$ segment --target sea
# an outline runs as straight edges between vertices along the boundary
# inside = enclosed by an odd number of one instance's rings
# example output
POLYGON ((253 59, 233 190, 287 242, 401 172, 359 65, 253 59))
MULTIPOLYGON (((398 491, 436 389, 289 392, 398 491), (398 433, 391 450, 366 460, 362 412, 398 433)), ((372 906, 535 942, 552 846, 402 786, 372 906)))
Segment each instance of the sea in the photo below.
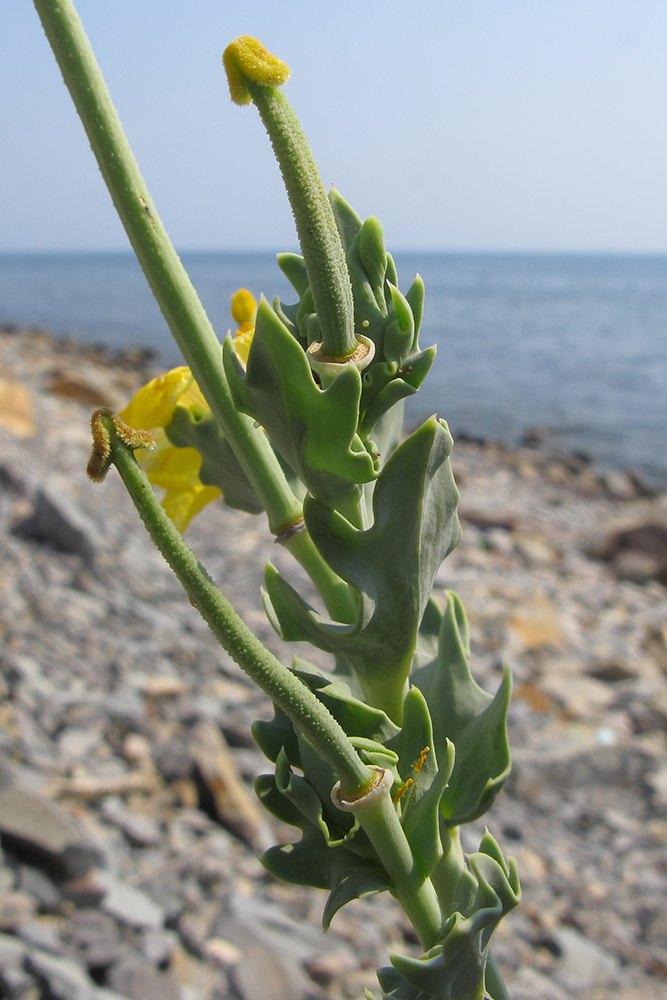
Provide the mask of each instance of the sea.
MULTIPOLYGON (((395 254, 401 291, 406 291, 417 272, 425 279, 426 299, 420 346, 437 345, 438 353, 431 372, 420 392, 408 401, 408 421, 413 424, 434 412, 448 420, 452 433, 515 444, 536 435, 554 452, 583 452, 604 469, 632 469, 658 488, 667 488, 667 255, 406 252, 395 254)), ((151 348, 165 367, 183 363, 138 266, 130 253, 44 253, 0 254, 0 324, 45 329, 54 334, 113 349, 133 347, 151 348)), ((220 337, 233 325, 229 310, 230 297, 239 286, 290 302, 296 298, 270 252, 184 252, 181 258, 220 337)))

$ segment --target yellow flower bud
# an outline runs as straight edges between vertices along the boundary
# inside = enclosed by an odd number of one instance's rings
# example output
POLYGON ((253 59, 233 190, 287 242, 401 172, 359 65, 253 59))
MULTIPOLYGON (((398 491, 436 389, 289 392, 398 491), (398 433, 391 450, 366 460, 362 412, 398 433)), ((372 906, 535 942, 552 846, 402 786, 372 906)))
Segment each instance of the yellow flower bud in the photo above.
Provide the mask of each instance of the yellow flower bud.
POLYGON ((240 36, 227 46, 223 54, 223 62, 227 76, 232 102, 242 105, 251 103, 252 99, 246 84, 246 78, 258 84, 275 86, 284 84, 289 79, 290 71, 286 63, 270 53, 258 40, 250 36, 240 36))
POLYGON ((232 316, 239 325, 234 337, 233 346, 238 359, 245 369, 247 365, 248 356, 254 333, 254 325, 257 308, 257 301, 247 289, 241 288, 232 296, 231 307, 232 316))
POLYGON ((249 323, 254 323, 257 307, 256 301, 252 294, 245 288, 241 288, 232 296, 231 305, 231 312, 234 319, 243 331, 243 325, 249 323))

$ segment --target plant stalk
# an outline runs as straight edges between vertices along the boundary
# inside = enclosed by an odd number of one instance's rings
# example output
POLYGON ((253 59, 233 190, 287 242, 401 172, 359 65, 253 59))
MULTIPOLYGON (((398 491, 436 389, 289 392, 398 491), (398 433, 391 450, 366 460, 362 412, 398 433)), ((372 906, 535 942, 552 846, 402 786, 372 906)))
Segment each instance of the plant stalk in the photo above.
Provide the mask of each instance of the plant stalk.
POLYGON ((221 645, 248 675, 289 717, 338 775, 347 796, 354 797, 365 792, 374 779, 374 772, 363 763, 343 730, 328 710, 304 684, 266 648, 248 627, 214 583, 164 511, 143 470, 135 459, 132 449, 119 438, 112 415, 104 415, 102 419, 110 437, 111 457, 152 539, 184 588, 191 602, 206 622, 221 645))
POLYGON ((332 797, 335 804, 353 813, 368 836, 384 867, 394 883, 394 894, 412 923, 425 951, 434 946, 442 921, 442 916, 436 893, 430 880, 422 875, 412 853, 391 797, 392 778, 389 771, 383 771, 380 779, 366 795, 353 801, 343 801, 346 795, 335 788, 332 797))
POLYGON ((292 209, 322 337, 322 353, 332 359, 346 359, 358 348, 354 329, 354 310, 351 284, 344 251, 335 223, 331 206, 307 140, 293 109, 282 91, 277 87, 258 84, 246 77, 246 84, 268 134, 281 171, 292 209))
POLYGON ((305 525, 295 531, 288 533, 286 537, 277 539, 290 553, 308 574, 316 587, 332 620, 346 624, 350 624, 356 620, 356 610, 354 598, 349 585, 337 575, 321 557, 305 525))
POLYGON ((271 532, 279 535, 302 517, 301 505, 291 489, 263 430, 255 427, 252 420, 235 410, 222 365, 221 347, 203 307, 162 225, 123 130, 101 72, 72 0, 34 0, 35 6, 122 223, 164 317, 207 402, 267 512, 271 532))

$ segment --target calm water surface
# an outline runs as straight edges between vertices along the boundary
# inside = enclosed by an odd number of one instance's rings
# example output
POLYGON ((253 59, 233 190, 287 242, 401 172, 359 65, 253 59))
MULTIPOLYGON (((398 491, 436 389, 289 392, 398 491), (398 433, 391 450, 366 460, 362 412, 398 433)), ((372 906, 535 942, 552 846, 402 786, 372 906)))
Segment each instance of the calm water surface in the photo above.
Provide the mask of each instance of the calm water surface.
MULTIPOLYGON (((548 428, 562 449, 582 449, 606 467, 636 467, 657 483, 667 483, 667 256, 396 253, 400 287, 405 292, 417 270, 426 282, 426 304, 420 344, 438 344, 438 355, 428 382, 409 406, 412 420, 437 410, 455 431, 515 442, 530 428, 548 428)), ((0 322, 25 325, 111 347, 146 346, 155 349, 166 366, 181 360, 137 265, 130 254, 0 254, 0 322)), ((184 253, 183 261, 220 336, 230 327, 229 302, 231 294, 240 286, 293 302, 295 296, 269 253, 184 253)))

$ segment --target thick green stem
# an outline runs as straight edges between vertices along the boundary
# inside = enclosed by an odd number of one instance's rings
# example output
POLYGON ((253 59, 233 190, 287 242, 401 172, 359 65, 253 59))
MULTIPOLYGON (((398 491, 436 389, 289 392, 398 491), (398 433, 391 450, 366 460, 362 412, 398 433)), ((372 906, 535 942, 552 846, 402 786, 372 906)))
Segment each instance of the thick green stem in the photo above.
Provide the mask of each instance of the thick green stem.
POLYGON ((434 945, 442 921, 442 917, 436 893, 429 879, 424 878, 415 861, 391 797, 391 774, 386 771, 381 773, 381 778, 365 796, 354 801, 343 801, 345 796, 334 788, 333 801, 341 807, 353 813, 368 836, 384 867, 394 883, 394 893, 413 925, 425 951, 434 945))
POLYGON ((280 167, 292 209, 322 337, 322 353, 333 359, 347 358, 357 349, 357 340, 354 330, 354 310, 351 285, 345 255, 329 201, 307 140, 292 107, 282 91, 276 87, 259 84, 246 78, 245 82, 264 124, 280 167))
POLYGON ((338 775, 347 796, 354 797, 365 792, 375 775, 361 760, 344 731, 326 708, 304 684, 265 647, 244 622, 208 575, 162 508, 145 474, 135 459, 132 449, 118 438, 112 418, 106 415, 103 419, 111 441, 111 457, 151 537, 184 588, 192 604, 200 613, 222 646, 248 675, 289 717, 338 775))
POLYGON ((306 571, 316 587, 332 620, 348 624, 356 621, 356 608, 354 598, 348 584, 337 575, 321 557, 305 527, 305 525, 281 538, 277 539, 306 571))
POLYGON ((301 507, 290 487, 263 430, 255 427, 253 421, 235 410, 222 365, 220 345, 202 306, 155 210, 72 0, 34 0, 35 7, 82 122, 104 179, 137 257, 168 325, 202 392, 267 512, 271 530, 277 534, 301 519, 301 507))
POLYGON ((383 677, 381 673, 369 673, 367 674, 358 674, 358 679, 367 703, 384 711, 396 725, 401 726, 403 722, 404 701, 409 687, 409 681, 407 676, 400 690, 397 687, 395 674, 387 678, 383 677))

